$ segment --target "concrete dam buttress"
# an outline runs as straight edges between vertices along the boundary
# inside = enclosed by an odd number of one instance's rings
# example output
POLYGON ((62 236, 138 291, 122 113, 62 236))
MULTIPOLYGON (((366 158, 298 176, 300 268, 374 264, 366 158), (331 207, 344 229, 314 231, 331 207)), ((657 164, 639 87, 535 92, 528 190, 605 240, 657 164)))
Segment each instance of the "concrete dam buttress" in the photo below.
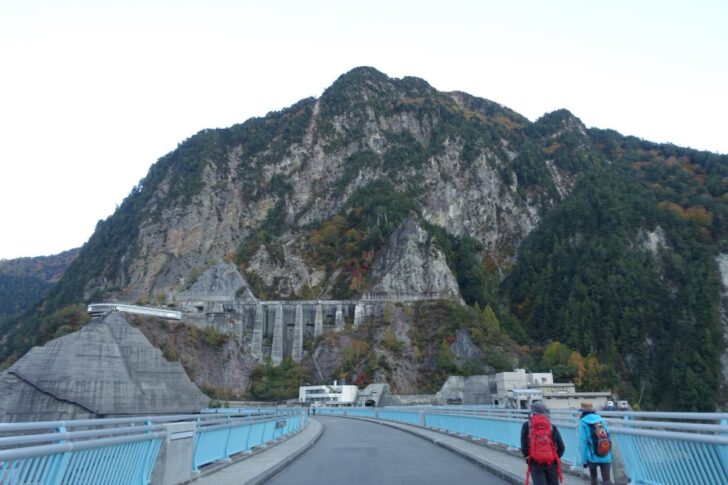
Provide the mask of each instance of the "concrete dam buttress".
POLYGON ((202 329, 210 327, 221 333, 232 335, 242 343, 248 343, 252 355, 260 359, 269 356, 274 365, 279 365, 285 357, 290 357, 296 364, 304 358, 303 346, 305 338, 315 338, 322 335, 326 331, 342 331, 348 322, 355 328, 359 326, 365 318, 381 314, 383 300, 364 300, 262 301, 243 301, 196 295, 196 297, 179 301, 178 306, 182 312, 182 321, 192 324, 202 329))

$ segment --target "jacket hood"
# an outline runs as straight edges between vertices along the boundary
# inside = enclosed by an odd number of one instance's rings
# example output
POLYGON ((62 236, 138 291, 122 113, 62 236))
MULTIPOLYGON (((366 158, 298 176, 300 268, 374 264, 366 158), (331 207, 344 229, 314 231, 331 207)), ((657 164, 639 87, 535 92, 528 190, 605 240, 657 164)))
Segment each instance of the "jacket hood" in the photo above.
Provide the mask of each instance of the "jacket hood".
POLYGON ((599 422, 600 422, 604 419, 601 416, 596 413, 591 412, 584 415, 579 419, 583 420, 585 423, 589 424, 593 424, 599 422))

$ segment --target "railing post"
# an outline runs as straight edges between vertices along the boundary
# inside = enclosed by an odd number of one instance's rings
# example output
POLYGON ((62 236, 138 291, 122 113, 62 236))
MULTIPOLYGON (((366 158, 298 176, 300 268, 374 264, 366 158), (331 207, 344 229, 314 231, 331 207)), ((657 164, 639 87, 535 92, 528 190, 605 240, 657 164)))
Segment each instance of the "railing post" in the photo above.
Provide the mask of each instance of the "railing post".
MULTIPOLYGON (((719 448, 719 457, 725 476, 728 476, 728 447, 724 446, 719 448)), ((724 426, 728 426, 728 419, 720 419, 720 424, 724 426)), ((728 432, 724 432, 719 435, 724 436, 728 436, 728 432)))
POLYGON ((227 425, 228 423, 225 445, 225 460, 229 460, 230 455, 229 450, 230 437, 232 433, 232 428, 231 419, 230 415, 227 415, 226 417, 227 425))
MULTIPOLYGON (((60 485, 62 481, 69 464, 72 455, 72 451, 68 451, 63 453, 59 458, 53 474, 49 481, 49 483, 56 485, 60 485)), ((65 433, 66 429, 65 424, 62 424, 54 430, 58 433, 65 433)), ((60 444, 66 441, 62 439, 54 442, 60 444)))
MULTIPOLYGON (((139 469, 139 475, 137 478, 137 482, 141 485, 146 485, 147 478, 146 474, 149 469, 148 466, 149 465, 153 467, 155 463, 149 463, 152 458, 150 451, 151 448, 155 445, 153 440, 149 440, 146 445, 147 451, 144 455, 147 463, 139 469)), ((152 422, 151 419, 147 419, 143 422, 145 426, 152 426, 152 422)), ((151 428, 144 433, 147 434, 152 434, 151 428)))

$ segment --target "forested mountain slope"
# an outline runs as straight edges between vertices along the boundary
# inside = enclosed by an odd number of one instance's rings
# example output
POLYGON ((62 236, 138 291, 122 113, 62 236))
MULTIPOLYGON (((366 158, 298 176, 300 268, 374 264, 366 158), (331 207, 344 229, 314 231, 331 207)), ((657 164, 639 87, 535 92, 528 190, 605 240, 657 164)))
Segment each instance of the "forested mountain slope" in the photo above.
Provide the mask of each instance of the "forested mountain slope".
POLYGON ((29 257, 6 260, 0 260, 0 318, 19 313, 30 308, 41 300, 50 289, 61 277, 78 253, 78 249, 73 249, 51 256, 29 257))

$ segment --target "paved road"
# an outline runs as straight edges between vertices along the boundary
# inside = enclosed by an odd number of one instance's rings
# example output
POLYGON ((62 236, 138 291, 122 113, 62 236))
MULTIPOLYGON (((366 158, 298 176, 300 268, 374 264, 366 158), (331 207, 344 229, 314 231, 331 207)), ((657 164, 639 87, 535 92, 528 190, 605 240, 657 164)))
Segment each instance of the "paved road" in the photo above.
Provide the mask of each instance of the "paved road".
POLYGON ((269 481, 269 485, 338 484, 400 485, 405 484, 475 484, 504 485, 508 483, 488 472, 479 466, 458 455, 411 434, 378 424, 350 419, 317 416, 316 419, 323 423, 325 430, 323 435, 315 445, 269 481))

